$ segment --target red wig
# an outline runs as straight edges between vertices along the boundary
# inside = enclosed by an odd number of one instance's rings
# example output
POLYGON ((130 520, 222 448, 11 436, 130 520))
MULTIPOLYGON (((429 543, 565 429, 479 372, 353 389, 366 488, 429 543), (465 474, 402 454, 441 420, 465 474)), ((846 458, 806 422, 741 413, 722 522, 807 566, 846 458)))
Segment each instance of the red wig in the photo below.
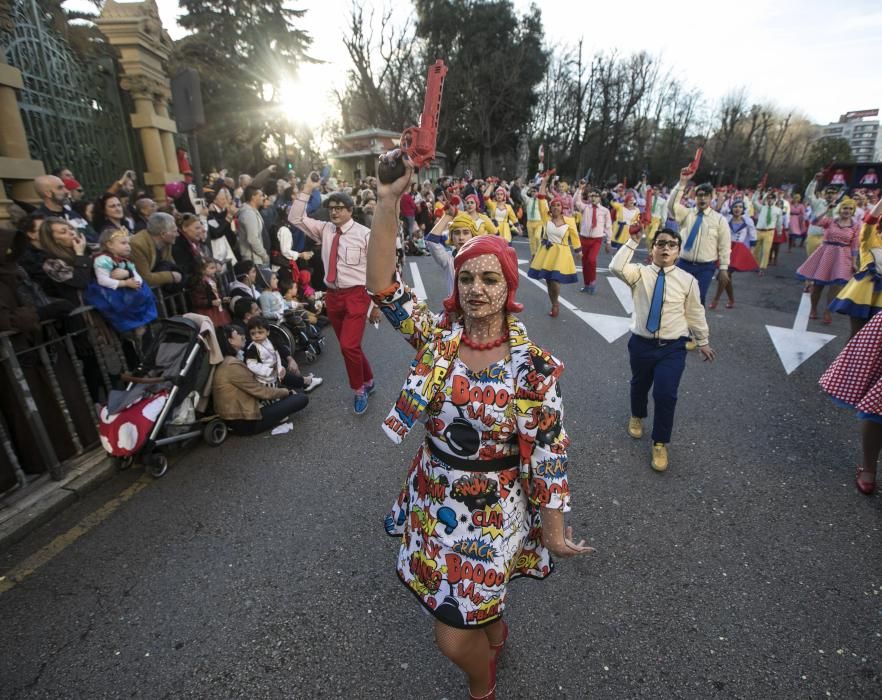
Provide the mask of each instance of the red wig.
POLYGON ((454 259, 454 277, 455 281, 453 294, 442 302, 447 313, 463 314, 456 279, 461 268, 464 263, 476 257, 487 254, 496 256, 500 263, 503 276, 507 284, 508 290, 505 308, 506 312, 517 313, 523 310, 523 305, 514 300, 519 283, 518 259, 515 250, 501 237, 489 235, 483 235, 468 240, 459 250, 454 259))
POLYGON ((469 195, 465 197, 465 201, 469 201, 470 200, 474 202, 476 206, 480 206, 480 202, 478 197, 474 194, 469 194, 469 195))

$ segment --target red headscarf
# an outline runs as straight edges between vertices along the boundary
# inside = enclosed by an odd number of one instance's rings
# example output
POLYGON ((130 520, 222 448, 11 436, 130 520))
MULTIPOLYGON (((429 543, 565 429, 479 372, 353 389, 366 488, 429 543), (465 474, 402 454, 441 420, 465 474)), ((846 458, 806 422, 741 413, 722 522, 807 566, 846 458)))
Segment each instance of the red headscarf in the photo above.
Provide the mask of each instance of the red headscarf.
MULTIPOLYGON (((496 256, 500 263, 503 276, 507 284, 508 289, 505 310, 512 313, 517 313, 523 310, 523 305, 515 301, 515 297, 519 282, 518 261, 516 251, 501 237, 488 235, 484 235, 470 239, 459 250, 454 259, 454 278, 456 279, 463 264, 469 260, 482 255, 488 254, 496 256)), ((460 303, 458 285, 455 284, 453 294, 442 302, 447 312, 462 314, 462 309, 460 303)))

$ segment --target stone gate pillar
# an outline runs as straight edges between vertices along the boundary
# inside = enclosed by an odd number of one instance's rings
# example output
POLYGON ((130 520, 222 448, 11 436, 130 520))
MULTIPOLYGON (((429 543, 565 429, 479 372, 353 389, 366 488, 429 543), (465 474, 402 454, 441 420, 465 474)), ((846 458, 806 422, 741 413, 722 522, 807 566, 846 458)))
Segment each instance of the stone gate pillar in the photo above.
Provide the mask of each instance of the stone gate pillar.
POLYGON ((4 53, 0 50, 0 223, 9 220, 9 207, 12 203, 9 195, 19 200, 37 203, 39 199, 34 191, 32 179, 45 173, 43 163, 31 159, 25 130, 17 100, 16 90, 23 87, 22 76, 19 70, 7 64, 4 53))
POLYGON ((119 3, 114 0, 107 0, 96 23, 111 45, 119 49, 122 72, 120 80, 121 87, 132 95, 135 107, 130 121, 138 133, 147 170, 143 175, 144 182, 153 188, 154 197, 161 203, 165 200, 165 184, 183 180, 175 157, 173 136, 177 131, 175 121, 168 116, 168 106, 171 96, 170 82, 167 72, 167 61, 172 48, 171 39, 162 27, 155 0, 119 3))

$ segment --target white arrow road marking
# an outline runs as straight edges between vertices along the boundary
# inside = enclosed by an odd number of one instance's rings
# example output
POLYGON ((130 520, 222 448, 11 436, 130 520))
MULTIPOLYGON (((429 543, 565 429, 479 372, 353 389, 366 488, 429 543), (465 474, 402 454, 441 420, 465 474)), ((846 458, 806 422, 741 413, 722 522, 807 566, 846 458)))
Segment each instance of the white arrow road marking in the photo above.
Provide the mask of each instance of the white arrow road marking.
POLYGON ((766 325, 767 330, 787 374, 790 374, 825 345, 837 336, 833 335, 807 331, 810 308, 810 298, 808 294, 802 294, 798 311, 792 328, 777 327, 766 325))
POLYGON ((413 262, 409 262, 413 281, 412 289, 419 301, 423 301, 427 299, 426 293, 420 273, 417 264, 413 262))
MULTIPOLYGON (((630 330, 631 318, 591 313, 579 310, 575 305, 560 296, 559 303, 570 311, 602 336, 608 343, 612 343, 630 330)), ((524 271, 518 270, 521 276, 544 291, 548 290, 543 282, 529 277, 524 271)), ((630 302, 630 290, 627 296, 630 302)), ((623 284, 627 290, 627 285, 623 284)))
POLYGON ((581 311, 575 311, 576 315, 597 332, 609 343, 613 343, 630 330, 631 322, 631 317, 622 317, 592 313, 581 311))
POLYGON ((633 299, 631 289, 625 282, 615 277, 608 277, 607 279, 619 301, 626 312, 631 316, 634 312, 633 299))

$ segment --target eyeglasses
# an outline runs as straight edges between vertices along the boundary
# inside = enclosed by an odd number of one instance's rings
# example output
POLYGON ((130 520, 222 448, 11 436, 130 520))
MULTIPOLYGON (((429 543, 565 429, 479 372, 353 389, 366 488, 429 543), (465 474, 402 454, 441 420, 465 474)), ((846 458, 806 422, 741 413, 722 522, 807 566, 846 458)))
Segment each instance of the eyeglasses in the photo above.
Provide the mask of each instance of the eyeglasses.
POLYGON ((675 241, 655 241, 653 245, 659 248, 679 248, 679 243, 675 241))
POLYGON ((339 211, 347 209, 347 207, 343 205, 328 205, 327 208, 330 211, 339 211))

